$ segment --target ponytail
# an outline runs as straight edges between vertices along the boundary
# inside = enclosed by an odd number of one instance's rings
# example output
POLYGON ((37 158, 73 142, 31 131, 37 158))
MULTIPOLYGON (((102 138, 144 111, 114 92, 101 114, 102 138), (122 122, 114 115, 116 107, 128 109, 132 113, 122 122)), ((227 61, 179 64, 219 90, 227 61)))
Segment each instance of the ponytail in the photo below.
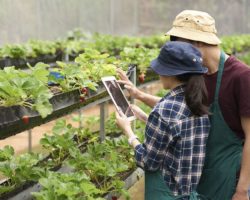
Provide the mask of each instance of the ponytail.
POLYGON ((176 76, 179 81, 186 82, 185 96, 186 102, 189 108, 193 114, 197 116, 201 116, 205 114, 209 114, 208 101, 207 91, 204 79, 202 74, 182 74, 184 75, 180 75, 176 76))

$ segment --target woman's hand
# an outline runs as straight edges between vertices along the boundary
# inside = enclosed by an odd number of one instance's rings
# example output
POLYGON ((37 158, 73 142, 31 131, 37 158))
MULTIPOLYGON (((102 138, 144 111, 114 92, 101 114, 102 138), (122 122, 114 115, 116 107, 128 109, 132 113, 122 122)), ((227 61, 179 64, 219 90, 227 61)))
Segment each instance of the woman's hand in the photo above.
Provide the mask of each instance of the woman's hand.
POLYGON ((117 68, 116 71, 118 74, 121 80, 125 81, 129 81, 130 83, 130 81, 125 72, 125 70, 124 72, 121 68, 117 68))
POLYGON ((117 112, 116 113, 116 123, 124 132, 126 136, 130 137, 133 133, 131 127, 131 123, 128 119, 127 116, 122 113, 121 110, 117 112))
POLYGON ((128 141, 130 145, 134 148, 141 143, 139 141, 138 139, 133 132, 131 126, 130 122, 126 116, 121 112, 121 110, 117 112, 116 113, 116 122, 118 126, 122 129, 123 129, 124 134, 128 137, 128 141))
POLYGON ((120 80, 116 81, 120 84, 123 84, 124 86, 128 91, 131 97, 138 99, 139 97, 140 92, 128 78, 126 75, 126 73, 121 69, 119 68, 115 71, 117 71, 118 75, 120 78, 120 80))
POLYGON ((131 104, 130 107, 136 117, 137 118, 142 121, 145 122, 147 121, 148 117, 148 115, 141 109, 137 106, 133 104, 131 104))

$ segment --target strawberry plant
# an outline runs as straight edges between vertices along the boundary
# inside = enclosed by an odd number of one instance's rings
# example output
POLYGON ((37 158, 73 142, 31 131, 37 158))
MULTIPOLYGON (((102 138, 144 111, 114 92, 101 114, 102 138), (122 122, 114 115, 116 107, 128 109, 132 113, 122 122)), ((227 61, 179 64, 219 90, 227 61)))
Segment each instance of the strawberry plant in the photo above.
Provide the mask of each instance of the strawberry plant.
POLYGON ((49 76, 49 80, 60 85, 61 91, 65 92, 66 91, 71 91, 77 89, 81 90, 83 87, 88 88, 89 88, 92 90, 96 90, 97 84, 89 78, 89 74, 79 67, 78 65, 74 64, 67 64, 63 62, 57 61, 58 67, 60 67, 53 70, 56 71, 60 73, 64 78, 62 79, 57 79, 53 76, 49 76))
POLYGON ((224 51, 229 54, 231 54, 237 52, 241 52, 247 49, 249 49, 250 45, 249 40, 250 39, 250 35, 237 35, 233 36, 225 36, 221 38, 222 42, 221 46, 224 51))
POLYGON ((31 108, 38 111, 42 117, 45 117, 52 112, 52 106, 49 101, 52 96, 52 94, 46 85, 48 81, 48 77, 49 71, 46 69, 48 65, 42 63, 38 63, 34 68, 30 68, 32 72, 26 72, 19 70, 17 70, 13 67, 7 67, 0 71, 0 106, 6 106, 6 107, 15 105, 19 105, 31 108))
POLYGON ((169 40, 169 36, 156 35, 152 35, 152 36, 143 37, 139 37, 140 41, 140 46, 148 48, 153 49, 161 48, 166 42, 167 41, 169 40))
POLYGON ((85 49, 84 53, 79 55, 75 60, 75 62, 79 65, 81 70, 84 71, 85 75, 91 80, 95 82, 99 82, 103 76, 108 76, 117 74, 116 73, 116 66, 118 66, 120 62, 114 57, 110 57, 109 54, 102 54, 98 51, 93 49, 85 49))
POLYGON ((86 87, 82 87, 84 88, 80 89, 81 94, 88 95, 88 89, 86 87))
POLYGON ((146 74, 142 73, 138 76, 138 79, 140 83, 144 83, 145 79, 145 75, 146 74))
POLYGON ((68 32, 66 38, 66 39, 71 41, 74 40, 87 40, 91 38, 93 36, 90 34, 84 33, 81 29, 77 28, 73 30, 68 32))
POLYGON ((66 45, 65 49, 65 53, 70 54, 68 55, 72 55, 78 53, 85 51, 84 50, 87 46, 86 42, 87 44, 87 42, 83 40, 73 40, 71 41, 67 41, 65 47, 66 45))
POLYGON ((248 65, 250 65, 250 53, 247 53, 247 54, 239 56, 239 59, 248 65))
POLYGON ((122 179, 126 173, 128 171, 135 168, 135 163, 133 159, 134 154, 125 137, 120 137, 113 140, 107 140, 102 143, 97 143, 96 141, 98 137, 97 135, 85 130, 72 127, 71 123, 67 125, 65 120, 58 120, 52 130, 53 135, 49 136, 47 135, 41 140, 41 144, 52 154, 51 158, 45 162, 40 163, 43 168, 39 168, 37 165, 42 158, 42 156, 37 154, 28 154, 16 159, 14 156, 14 150, 10 147, 5 147, 0 153, 0 172, 9 179, 7 184, 0 188, 0 194, 11 190, 20 184, 30 180, 35 181, 39 178, 39 183, 44 187, 40 192, 34 193, 35 199, 47 199, 51 194, 52 189, 57 191, 53 193, 52 199, 69 198, 94 199, 102 198, 105 194, 111 192, 118 194, 122 194, 128 199, 128 193, 123 189, 124 185, 122 179), (62 162, 74 169, 74 173, 62 174, 48 171, 47 169, 52 167, 56 164, 61 163, 65 158, 66 160, 62 162), (89 139, 89 143, 83 152, 76 146, 85 138, 89 139), (81 177, 82 175, 86 178, 80 180, 84 183, 84 189, 79 185, 78 180, 75 180, 76 176, 81 177), (68 187, 74 187, 74 192, 68 192, 68 187), (49 185, 48 181, 54 183, 49 185), (72 183, 76 183, 76 188, 72 183), (64 190, 59 189, 64 187, 64 190), (19 170, 20 167, 23 171, 19 170), (76 133, 77 137, 74 137, 76 133))
POLYGON ((24 45, 16 44, 11 44, 13 45, 8 44, 6 45, 2 48, 2 57, 19 58, 26 58, 28 54, 27 55, 27 50, 25 46, 24 45))
POLYGON ((25 115, 22 117, 22 119, 24 124, 29 124, 29 116, 25 115))
POLYGON ((6 146, 2 149, 0 149, 0 162, 8 160, 12 159, 10 158, 13 157, 14 153, 14 148, 11 146, 8 145, 6 146))
POLYGON ((101 196, 102 192, 102 191, 97 188, 94 184, 90 182, 89 177, 83 172, 75 172, 64 174, 57 172, 49 172, 48 176, 40 179, 39 182, 42 186, 42 190, 39 192, 33 192, 32 195, 38 200, 62 200, 66 199, 77 200, 81 199, 82 200, 103 200, 105 199, 97 196, 101 196))
POLYGON ((122 63, 128 66, 130 64, 136 65, 140 72, 145 74, 147 69, 150 65, 150 62, 157 57, 158 53, 159 53, 159 49, 148 49, 143 47, 141 48, 124 48, 124 49, 120 54, 121 59, 122 63))
POLYGON ((93 42, 91 42, 88 44, 88 48, 95 49, 100 52, 103 53, 108 53, 111 55, 118 55, 121 50, 126 46, 129 46, 129 39, 131 38, 125 37, 121 37, 109 35, 102 35, 97 33, 93 35, 93 42))
POLYGON ((50 41, 34 40, 29 40, 26 45, 27 50, 28 48, 29 57, 36 57, 40 55, 52 54, 52 55, 56 53, 57 47, 57 43, 55 42, 50 41))
POLYGON ((110 115, 105 123, 105 133, 108 135, 119 133, 121 133, 121 129, 116 125, 116 121, 115 112, 112 112, 114 113, 110 113, 112 114, 110 115))
POLYGON ((107 143, 103 142, 104 143, 97 143, 89 144, 85 153, 82 154, 79 150, 75 149, 70 151, 71 158, 66 161, 67 165, 68 165, 77 171, 84 171, 97 186, 99 188, 105 193, 111 192, 111 191, 115 192, 116 191, 120 193, 126 193, 123 189, 123 182, 117 177, 118 173, 126 171, 129 169, 125 161, 124 163, 124 158, 122 154, 118 154, 112 146, 107 143), (107 160, 112 160, 112 162, 107 162, 107 160))
POLYGON ((134 48, 139 48, 143 47, 150 48, 160 48, 168 39, 169 41, 169 37, 164 37, 156 35, 145 37, 134 37, 122 36, 102 35, 97 33, 92 36, 92 42, 89 42, 88 47, 94 49, 98 50, 100 52, 104 53, 108 53, 111 55, 115 55, 115 56, 119 55, 122 50, 127 47, 134 48))
POLYGON ((42 154, 29 153, 23 154, 19 156, 14 156, 14 152, 13 148, 8 147, 4 147, 4 149, 0 151, 0 171, 3 176, 7 178, 9 178, 7 182, 7 184, 3 185, 0 186, 0 194, 11 190, 18 186, 26 181, 36 181, 41 177, 45 176, 46 172, 46 168, 42 168, 35 166, 42 158, 42 154))
POLYGON ((81 103, 84 103, 86 101, 85 96, 81 94, 79 99, 81 103))
POLYGON ((72 126, 73 125, 69 124, 66 125, 66 121, 64 120, 58 120, 52 130, 52 135, 49 135, 45 134, 45 136, 40 140, 40 144, 46 149, 51 152, 51 155, 55 162, 57 163, 61 162, 72 148, 76 148, 76 142, 73 140, 74 136, 77 132, 77 128, 72 127, 72 126))

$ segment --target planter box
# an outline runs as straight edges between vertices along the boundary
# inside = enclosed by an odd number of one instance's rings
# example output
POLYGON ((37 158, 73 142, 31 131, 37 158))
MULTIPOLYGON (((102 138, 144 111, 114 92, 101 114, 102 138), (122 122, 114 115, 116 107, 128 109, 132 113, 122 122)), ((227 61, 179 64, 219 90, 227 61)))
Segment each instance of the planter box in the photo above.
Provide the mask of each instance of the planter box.
MULTIPOLYGON (((0 193, 0 198, 1 200, 14 199, 18 199, 16 200, 23 199, 32 199, 30 193, 33 192, 38 191, 42 188, 41 187, 37 182, 31 181, 26 181, 25 183, 21 184, 9 192, 1 194, 0 193)), ((66 172, 64 173, 70 172, 70 169, 62 166, 63 159, 64 161, 68 155, 65 155, 64 157, 59 164, 56 165, 52 168, 50 168, 50 171, 66 172)), ((85 152, 88 142, 87 140, 83 142, 79 144, 78 143, 78 148, 81 149, 82 152, 85 152)), ((47 162, 49 158, 50 160, 51 158, 51 154, 45 157, 45 158, 38 162, 37 166, 47 162)), ((0 186, 2 186, 6 185, 8 180, 2 180, 4 181, 0 182, 0 186)), ((72 139, 74 140, 77 138, 75 137, 72 139)))
POLYGON ((31 64, 31 66, 33 66, 37 63, 39 62, 43 62, 47 64, 51 63, 55 63, 57 61, 62 61, 63 55, 63 51, 61 50, 57 50, 55 54, 46 54, 40 55, 34 58, 27 58, 27 59, 26 63, 27 62, 31 64))
MULTIPOLYGON (((27 183, 14 190, 7 194, 3 196, 1 196, 1 200, 34 200, 34 199, 31 194, 31 192, 37 192, 41 190, 41 185, 33 182, 34 183, 27 183)), ((69 168, 68 168, 63 167, 58 170, 59 172, 63 172, 65 173, 69 172, 69 168)))
MULTIPOLYGON (((8 196, 6 195, 2 197, 1 196, 1 200, 33 200, 33 198, 31 194, 31 192, 37 192, 41 190, 41 185, 37 183, 29 183, 29 186, 28 184, 21 187, 9 194, 8 196)), ((144 175, 144 171, 142 169, 138 168, 137 169, 129 174, 125 179, 125 189, 128 189, 132 186, 144 175)), ((65 173, 70 172, 71 169, 70 169, 66 167, 62 167, 57 171, 65 173)), ((112 200, 112 197, 116 196, 116 194, 110 193, 103 197, 108 200, 112 200)))
POLYGON ((59 60, 60 61, 62 61, 63 57, 63 51, 61 50, 57 50, 55 54, 48 54, 40 55, 34 58, 25 58, 27 59, 21 58, 11 58, 7 57, 0 59, 0 69, 2 69, 5 67, 10 66, 14 66, 18 69, 28 68, 27 67, 27 63, 28 63, 32 66, 39 62, 43 62, 49 64, 49 63, 53 63, 59 60))
MULTIPOLYGON (((31 193, 32 192, 37 192, 41 190, 41 187, 39 183, 33 181, 29 181, 22 184, 18 186, 11 191, 6 193, 1 194, 0 197, 1 200, 18 200, 20 199, 25 200, 29 200, 33 199, 31 193)), ((120 177, 123 181, 124 179, 125 184, 124 188, 127 189, 131 187, 139 178, 143 176, 144 173, 142 169, 138 168, 136 170, 132 170, 124 172, 121 175, 120 173, 120 177)), ((67 156, 66 154, 65 156, 61 162, 49 170, 53 171, 56 171, 64 173, 68 173, 72 171, 72 169, 66 166, 61 165, 63 161, 67 156)), ((85 140, 76 146, 83 152, 87 151, 86 150, 86 145, 90 143, 86 140, 85 140)), ((52 155, 48 155, 37 164, 37 165, 41 164, 45 162, 52 157, 50 156, 52 155)), ((109 194, 105 195, 106 200, 107 199, 112 199, 112 197, 116 195, 112 193, 109 194)), ((0 186, 3 185, 7 184, 7 180, 0 183, 0 186)), ((119 138, 120 136, 120 135, 116 137, 114 138, 119 138)))
POLYGON ((29 129, 65 115, 71 112, 76 109, 80 108, 93 103, 96 101, 108 96, 106 90, 102 87, 100 87, 97 92, 91 91, 87 97, 85 102, 80 102, 79 97, 79 90, 76 90, 56 95, 49 100, 53 107, 53 113, 44 118, 41 117, 38 112, 25 107, 19 106, 4 107, 0 107, 0 139, 3 139, 29 129), (24 124, 21 118, 25 115, 29 116, 29 124, 24 124))
MULTIPOLYGON (((0 107, 0 139, 3 139, 34 127, 66 115, 77 109, 84 107, 86 108, 92 106, 96 105, 110 99, 109 98, 108 94, 102 83, 99 83, 99 87, 97 91, 92 91, 90 90, 85 102, 80 102, 79 97, 80 94, 78 90, 76 90, 56 95, 51 98, 50 101, 53 107, 53 113, 49 115, 45 118, 41 118, 38 112, 32 110, 28 108, 20 106, 0 107), (29 124, 24 124, 21 118, 25 115, 29 116, 29 124)), ((146 81, 142 84, 138 82, 138 86, 143 86, 144 84, 148 84, 154 80, 158 80, 158 76, 151 70, 148 70, 146 74, 145 80, 146 81)))

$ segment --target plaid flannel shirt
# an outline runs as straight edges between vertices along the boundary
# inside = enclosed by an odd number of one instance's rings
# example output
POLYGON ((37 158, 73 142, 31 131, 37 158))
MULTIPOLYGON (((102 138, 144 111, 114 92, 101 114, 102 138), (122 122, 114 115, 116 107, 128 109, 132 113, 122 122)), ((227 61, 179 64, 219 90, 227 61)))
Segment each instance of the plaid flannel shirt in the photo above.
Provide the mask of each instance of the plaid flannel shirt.
POLYGON ((164 97, 160 101, 153 109, 149 116, 145 131, 145 139, 144 143, 136 146, 135 151, 135 157, 138 166, 142 167, 144 170, 155 171, 160 170, 163 176, 165 182, 174 195, 187 195, 195 190, 199 181, 204 163, 206 143, 210 127, 209 117, 206 115, 199 117, 192 114, 185 101, 184 90, 186 86, 179 86, 172 90, 164 97))

